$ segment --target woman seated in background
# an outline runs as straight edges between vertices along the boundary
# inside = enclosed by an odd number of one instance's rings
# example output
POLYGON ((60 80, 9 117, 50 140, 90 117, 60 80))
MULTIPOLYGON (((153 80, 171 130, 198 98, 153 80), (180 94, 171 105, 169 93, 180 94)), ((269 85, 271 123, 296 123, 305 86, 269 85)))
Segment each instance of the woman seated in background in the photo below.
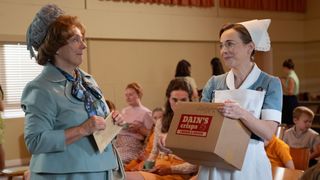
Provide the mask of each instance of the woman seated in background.
MULTIPOLYGON (((145 147, 142 153, 141 152, 138 158, 133 160, 125 166, 125 170, 128 171, 135 171, 142 170, 144 165, 145 159, 148 158, 153 148, 154 136, 154 126, 153 127, 149 135, 145 140, 145 147)), ((161 123, 163 117, 164 111, 164 109, 159 107, 156 107, 152 112, 152 117, 154 124, 155 125, 157 122, 161 123)))
POLYGON ((148 159, 145 163, 145 171, 126 172, 127 180, 148 180, 152 179, 161 180, 169 179, 180 180, 189 179, 193 174, 197 172, 198 167, 187 162, 172 153, 171 150, 165 147, 165 142, 166 138, 173 116, 173 110, 176 108, 176 102, 191 101, 192 93, 191 87, 188 83, 181 79, 173 79, 170 83, 167 89, 166 94, 167 100, 165 106, 165 112, 162 121, 157 121, 155 129, 155 134, 153 148, 151 153, 148 159))
POLYGON ((179 78, 183 79, 188 83, 189 83, 192 89, 192 100, 194 101, 198 101, 199 99, 199 97, 197 87, 195 80, 191 77, 191 65, 188 61, 183 59, 184 60, 179 61, 177 65, 175 74, 175 78, 179 78))
POLYGON ((120 131, 116 138, 115 145, 119 152, 121 159, 124 164, 128 163, 132 160, 137 159, 142 151, 144 146, 144 140, 148 135, 153 125, 152 117, 151 116, 151 112, 149 109, 142 105, 141 100, 143 94, 141 86, 134 82, 135 83, 128 84, 125 90, 125 94, 126 100, 129 106, 123 109, 121 113, 124 121, 119 123, 123 124, 126 127, 120 131))

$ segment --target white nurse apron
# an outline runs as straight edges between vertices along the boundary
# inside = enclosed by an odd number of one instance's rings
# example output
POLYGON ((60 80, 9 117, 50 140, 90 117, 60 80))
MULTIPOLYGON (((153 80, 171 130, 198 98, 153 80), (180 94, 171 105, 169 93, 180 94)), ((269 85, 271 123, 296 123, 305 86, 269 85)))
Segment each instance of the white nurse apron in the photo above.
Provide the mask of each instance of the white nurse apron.
MULTIPOLYGON (((272 180, 271 166, 264 149, 264 143, 253 139, 251 139, 248 146, 243 165, 241 171, 232 171, 220 168, 200 166, 200 168, 198 176, 199 180, 272 180)), ((240 106, 245 109, 252 113, 257 119, 260 119, 261 112, 264 99, 266 92, 264 91, 258 91, 247 89, 237 89, 233 90, 216 90, 214 102, 218 103, 221 102, 225 102, 226 100, 230 100, 239 103, 240 106)), ((230 133, 232 133, 232 129, 230 129, 230 133)))

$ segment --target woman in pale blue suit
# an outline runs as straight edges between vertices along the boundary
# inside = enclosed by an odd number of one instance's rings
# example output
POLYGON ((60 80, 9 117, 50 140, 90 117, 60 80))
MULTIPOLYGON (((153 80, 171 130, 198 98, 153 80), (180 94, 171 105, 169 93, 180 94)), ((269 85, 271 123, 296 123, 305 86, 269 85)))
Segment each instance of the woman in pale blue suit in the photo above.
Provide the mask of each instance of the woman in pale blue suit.
MULTIPOLYGON (((110 143, 103 153, 99 153, 92 135, 94 131, 101 130, 107 128, 104 119, 110 112, 106 104, 101 92, 93 78, 88 74, 81 70, 79 66, 82 62, 83 51, 86 47, 84 40, 85 29, 75 16, 64 15, 63 11, 55 5, 50 4, 45 6, 39 11, 28 29, 27 38, 28 49, 31 51, 31 56, 34 56, 33 48, 38 51, 36 58, 37 63, 44 66, 43 71, 35 79, 28 83, 23 92, 21 103, 25 114, 25 142, 32 155, 30 166, 31 179, 40 180, 56 179, 67 180, 103 180, 114 179, 116 170, 122 166, 118 164, 116 151, 110 143)), ((118 113, 113 113, 113 118, 118 120, 120 117, 118 113)))

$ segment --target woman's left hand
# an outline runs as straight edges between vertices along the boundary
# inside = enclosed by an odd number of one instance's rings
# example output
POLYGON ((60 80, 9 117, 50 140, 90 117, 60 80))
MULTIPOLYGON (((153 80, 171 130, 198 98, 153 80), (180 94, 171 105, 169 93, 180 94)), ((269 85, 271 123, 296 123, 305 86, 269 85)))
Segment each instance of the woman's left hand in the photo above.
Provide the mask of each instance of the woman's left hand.
POLYGON ((112 112, 112 117, 115 123, 118 125, 122 124, 124 121, 121 114, 117 111, 112 111, 111 114, 112 112))
POLYGON ((161 175, 167 175, 172 174, 172 173, 170 165, 164 165, 160 164, 162 165, 156 165, 156 169, 155 173, 161 175))
POLYGON ((246 110, 241 107, 240 107, 239 103, 229 100, 228 100, 223 103, 224 104, 218 107, 218 111, 224 116, 233 119, 241 119, 244 115, 246 112, 246 110))
POLYGON ((140 135, 140 129, 144 128, 143 127, 143 124, 141 122, 135 121, 132 123, 130 123, 128 129, 127 127, 127 131, 134 133, 139 133, 140 135))

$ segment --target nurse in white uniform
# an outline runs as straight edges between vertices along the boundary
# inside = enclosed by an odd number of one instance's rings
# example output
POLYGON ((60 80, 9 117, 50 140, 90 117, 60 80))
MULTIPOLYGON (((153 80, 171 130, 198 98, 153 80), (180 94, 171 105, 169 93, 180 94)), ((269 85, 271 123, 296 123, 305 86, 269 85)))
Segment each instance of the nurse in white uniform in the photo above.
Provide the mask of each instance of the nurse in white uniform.
MULTIPOLYGON (((272 180, 272 175, 271 166, 264 149, 263 139, 270 140, 281 120, 282 96, 281 84, 279 79, 261 71, 253 61, 255 51, 270 51, 270 40, 267 31, 270 22, 269 18, 264 20, 255 20, 234 24, 225 25, 220 31, 220 54, 225 64, 231 70, 223 75, 216 76, 212 76, 207 83, 203 91, 202 98, 202 102, 222 102, 223 104, 219 110, 225 117, 240 120, 252 133, 243 165, 241 170, 230 170, 214 167, 201 166, 198 175, 198 180, 272 180)), ((232 128, 229 132, 232 133, 232 128)))

